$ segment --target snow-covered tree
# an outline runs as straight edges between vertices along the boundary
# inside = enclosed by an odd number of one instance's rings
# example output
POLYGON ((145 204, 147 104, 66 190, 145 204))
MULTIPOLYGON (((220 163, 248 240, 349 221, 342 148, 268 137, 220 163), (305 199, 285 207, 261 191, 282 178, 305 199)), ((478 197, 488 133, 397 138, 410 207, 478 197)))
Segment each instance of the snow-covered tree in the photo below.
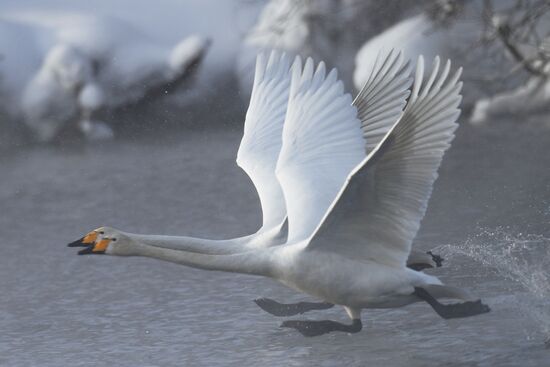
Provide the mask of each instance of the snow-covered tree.
POLYGON ((38 140, 47 141, 56 137, 60 131, 67 129, 79 130, 89 138, 113 136, 109 125, 117 121, 106 121, 113 111, 159 98, 187 82, 208 49, 209 41, 199 36, 190 36, 175 44, 170 44, 143 33, 140 29, 117 18, 82 14, 65 14, 61 12, 55 16, 5 20, 0 20, 0 53, 5 55, 5 62, 0 63, 0 77, 4 77, 4 86, 10 90, 11 98, 0 101, 0 108, 6 112, 10 119, 21 120, 38 140))
POLYGON ((542 0, 522 1, 518 0, 507 2, 506 7, 499 3, 495 3, 491 0, 483 0, 483 18, 485 22, 484 43, 497 46, 509 61, 507 71, 500 79, 509 77, 514 74, 519 74, 525 81, 519 86, 480 100, 476 103, 471 120, 475 123, 485 122, 490 116, 497 116, 501 114, 522 114, 530 112, 550 111, 550 1, 542 0))
POLYGON ((352 73, 355 54, 361 45, 369 38, 381 31, 418 6, 415 2, 405 2, 398 0, 375 1, 369 0, 270 0, 263 9, 255 25, 246 35, 238 62, 238 71, 244 88, 250 89, 252 79, 253 61, 259 50, 276 48, 292 54, 299 54, 303 56, 311 56, 319 60, 323 60, 340 71, 340 76, 348 87, 352 87, 352 73))

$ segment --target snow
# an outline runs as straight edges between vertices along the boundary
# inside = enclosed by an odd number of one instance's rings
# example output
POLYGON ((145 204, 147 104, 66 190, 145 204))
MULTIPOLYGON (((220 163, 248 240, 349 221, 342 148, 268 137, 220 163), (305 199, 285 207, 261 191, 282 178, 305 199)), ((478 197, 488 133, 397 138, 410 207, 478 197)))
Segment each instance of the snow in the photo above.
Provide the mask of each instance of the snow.
POLYGON ((539 77, 531 77, 526 84, 507 92, 499 93, 489 98, 480 99, 475 105, 469 121, 474 124, 481 124, 493 119, 505 116, 518 116, 536 112, 550 112, 550 80, 545 80, 539 77))
MULTIPOLYGON (((491 60, 490 53, 482 47, 475 47, 484 30, 483 25, 473 14, 481 10, 474 8, 471 13, 459 18, 448 27, 437 27, 423 14, 407 18, 367 41, 356 55, 354 78, 354 84, 357 89, 361 88, 365 82, 380 50, 395 48, 402 50, 405 56, 414 62, 421 53, 428 61, 437 55, 452 60, 453 67, 464 66, 463 106, 473 106, 471 123, 479 123, 507 114, 522 114, 550 109, 550 82, 539 77, 532 77, 523 84, 504 93, 500 84, 483 82, 491 79, 493 75, 507 75, 515 64, 514 60, 508 65, 495 65, 491 60), (487 98, 488 94, 493 96, 487 98)), ((536 55, 537 51, 531 44, 518 45, 525 55, 536 55)), ((548 32, 548 24, 542 24, 542 33, 548 32)), ((497 16, 492 19, 495 24, 504 21, 497 16)), ((550 45, 550 39, 543 44, 542 51, 550 45)), ((474 2, 473 6, 479 6, 480 2, 474 2)), ((502 54, 503 50, 498 48, 497 53, 502 54)), ((505 6, 504 0, 499 6, 505 6)), ((502 83, 509 82, 503 78, 502 83)))
POLYGON ((84 119, 79 122, 79 127, 86 135, 87 139, 92 140, 109 140, 114 138, 114 133, 112 129, 106 124, 104 122, 93 120, 84 119))
POLYGON ((139 100, 150 89, 180 77, 189 64, 208 49, 204 62, 198 70, 196 88, 207 94, 213 79, 232 69, 231 61, 235 58, 241 39, 240 27, 255 14, 237 15, 235 9, 240 0, 217 1, 213 0, 168 0, 160 4, 142 0, 78 2, 67 0, 33 0, 25 1, 5 0, 0 3, 0 91, 3 97, 0 106, 12 119, 21 121, 31 128, 39 140, 51 140, 66 123, 83 118, 83 110, 95 110, 101 107, 111 108, 139 100))
POLYGON ((355 87, 359 90, 366 83, 372 69, 378 53, 382 51, 388 51, 388 48, 394 48, 402 51, 405 57, 414 60, 421 54, 428 60, 432 59, 437 53, 445 53, 444 38, 440 33, 427 33, 431 26, 430 22, 421 14, 403 21, 393 26, 379 35, 372 38, 360 49, 356 56, 356 68, 354 74, 354 81, 355 87))
POLYGON ((89 110, 96 110, 100 108, 104 104, 105 100, 105 96, 103 91, 101 87, 96 83, 87 83, 82 89, 79 94, 78 99, 79 105, 83 108, 89 110))
POLYGON ((34 130, 37 138, 42 141, 51 140, 65 121, 75 114, 78 108, 75 96, 79 87, 90 80, 92 76, 92 66, 82 53, 74 47, 66 45, 56 45, 48 52, 42 66, 27 84, 22 95, 20 109, 25 123, 34 130))
POLYGON ((415 62, 420 54, 427 60, 431 60, 438 55, 444 59, 452 59, 454 65, 461 65, 466 62, 465 58, 460 56, 464 45, 468 45, 479 36, 479 25, 469 22, 459 21, 449 28, 436 28, 424 14, 420 14, 401 21, 380 34, 370 39, 359 51, 356 56, 356 68, 354 74, 354 85, 359 90, 366 82, 377 56, 380 51, 387 51, 391 47, 402 51, 405 57, 415 62))
POLYGON ((169 64, 171 68, 174 72, 178 73, 184 70, 189 66, 189 62, 197 58, 204 49, 208 46, 209 42, 200 36, 198 35, 191 35, 177 45, 172 51, 169 58, 169 64))
POLYGON ((256 24, 245 40, 245 45, 261 48, 273 48, 282 49, 296 53, 303 51, 304 45, 308 38, 309 34, 309 29, 304 19, 310 10, 311 5, 307 2, 300 4, 293 0, 271 0, 263 9, 256 24))
MULTIPOLYGON (((309 2, 297 2, 293 0, 270 0, 263 8, 256 22, 246 36, 241 46, 237 61, 236 72, 239 78, 241 90, 251 92, 253 82, 254 66, 256 55, 263 50, 279 49, 291 55, 300 54, 304 56, 311 56, 311 50, 308 44, 308 39, 310 31, 305 18, 311 10, 313 4, 309 2)), ((242 96, 247 99, 246 93, 242 96)), ((314 6, 320 5, 318 1, 314 6)))
MULTIPOLYGON (((57 22, 55 14, 71 13, 71 17, 79 14, 87 16, 110 17, 120 20, 149 37, 174 45, 189 35, 198 34, 207 39, 213 40, 212 48, 204 65, 204 75, 208 75, 227 64, 227 60, 233 59, 237 53, 242 39, 242 34, 251 25, 262 5, 261 0, 254 4, 246 4, 241 0, 164 0, 160 2, 152 2, 148 0, 103 0, 85 1, 63 0, 1 0, 0 5, 0 18, 26 18, 33 22, 50 23, 57 22)), ((80 18, 73 23, 78 25, 80 18)), ((106 31, 107 41, 110 37, 106 31)))
MULTIPOLYGON (((41 46, 46 52, 42 64, 30 79, 24 85, 20 108, 24 122, 34 130, 39 140, 50 140, 65 123, 74 118, 79 107, 94 109, 105 103, 112 107, 132 101, 144 95, 144 86, 150 86, 168 82, 183 71, 184 67, 206 49, 208 43, 196 35, 183 41, 172 51, 173 46, 144 34, 133 26, 115 18, 62 12, 45 16, 39 12, 27 14, 19 19, 21 27, 26 27, 29 35, 34 32, 35 45, 41 46), (176 66, 178 73, 171 72, 174 58, 169 59, 170 52, 175 52, 178 57, 176 66)), ((25 48, 8 49, 4 44, 3 50, 7 58, 19 58, 16 50, 25 48)), ((3 74, 21 72, 17 65, 12 65, 13 70, 3 70, 3 74)), ((15 90, 19 86, 12 86, 15 90)))

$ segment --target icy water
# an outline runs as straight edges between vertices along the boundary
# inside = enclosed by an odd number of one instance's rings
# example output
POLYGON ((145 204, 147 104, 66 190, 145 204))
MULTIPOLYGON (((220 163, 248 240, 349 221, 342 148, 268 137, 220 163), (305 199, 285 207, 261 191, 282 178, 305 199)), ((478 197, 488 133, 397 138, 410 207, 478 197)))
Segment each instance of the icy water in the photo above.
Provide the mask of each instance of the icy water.
MULTIPOLYGON (((304 338, 293 330, 278 328, 282 320, 261 311, 251 300, 263 296, 286 302, 309 299, 270 280, 248 276, 202 271, 144 258, 119 258, 104 256, 79 256, 65 244, 103 224, 134 232, 184 234, 216 238, 230 237, 251 232, 259 225, 259 206, 252 186, 234 162, 241 133, 216 130, 190 131, 97 144, 68 144, 56 147, 28 147, 2 154, 0 161, 0 251, 0 366, 453 366, 550 366, 550 350, 544 346, 550 335, 550 225, 550 131, 536 122, 496 122, 491 126, 477 129, 464 125, 444 162, 428 212, 414 246, 426 249, 436 248, 447 258, 444 268, 431 271, 447 283, 470 289, 492 307, 492 313, 472 318, 446 321, 438 317, 425 303, 394 310, 374 310, 363 312, 364 330, 354 335, 335 333, 315 338, 304 338)), ((342 308, 307 313, 309 318, 348 321, 342 308)))

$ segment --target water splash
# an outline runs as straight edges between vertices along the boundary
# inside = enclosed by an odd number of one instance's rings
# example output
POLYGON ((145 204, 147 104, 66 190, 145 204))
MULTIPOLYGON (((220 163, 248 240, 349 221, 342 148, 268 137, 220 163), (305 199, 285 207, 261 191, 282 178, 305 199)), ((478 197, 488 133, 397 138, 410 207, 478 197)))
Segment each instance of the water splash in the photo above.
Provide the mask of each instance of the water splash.
POLYGON ((540 235, 524 234, 512 234, 500 227, 494 230, 484 229, 478 234, 468 239, 465 243, 458 246, 454 245, 444 245, 436 248, 445 258, 458 254, 467 256, 495 270, 497 274, 518 285, 525 291, 520 297, 515 295, 515 306, 526 316, 536 322, 546 339, 545 346, 550 349, 550 239, 540 235))

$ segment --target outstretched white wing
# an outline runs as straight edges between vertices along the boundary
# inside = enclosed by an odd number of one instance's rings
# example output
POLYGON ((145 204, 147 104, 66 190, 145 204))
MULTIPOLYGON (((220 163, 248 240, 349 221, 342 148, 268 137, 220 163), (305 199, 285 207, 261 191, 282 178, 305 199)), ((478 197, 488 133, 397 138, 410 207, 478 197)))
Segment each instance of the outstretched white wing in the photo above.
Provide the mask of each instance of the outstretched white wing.
POLYGON ((404 65, 401 53, 392 51, 384 55, 380 54, 369 78, 366 84, 353 102, 357 109, 349 105, 350 97, 344 93, 342 83, 338 81, 335 69, 326 77, 324 63, 320 63, 314 74, 313 69, 313 61, 308 59, 302 73, 300 58, 296 60, 292 69, 292 82, 288 111, 283 132, 283 146, 279 160, 277 175, 284 191, 289 219, 289 235, 288 240, 292 242, 310 237, 340 189, 352 168, 364 158, 390 129, 400 116, 408 95, 410 82, 408 64, 404 65))
POLYGON ((417 67, 414 87, 408 104, 402 117, 369 156, 354 169, 318 228, 309 240, 308 249, 334 252, 344 256, 374 261, 392 266, 405 266, 413 241, 425 212, 443 155, 453 138, 459 112, 461 82, 458 82, 460 70, 449 80, 450 62, 446 64, 444 69, 439 75, 439 58, 435 59, 434 71, 423 86, 423 61, 420 57, 417 67))
POLYGON ((330 205, 351 169, 357 165, 365 156, 365 145, 361 130, 361 123, 357 118, 357 113, 349 94, 344 94, 342 82, 337 80, 337 73, 334 69, 326 76, 324 62, 320 63, 314 73, 313 61, 308 57, 302 72, 302 60, 298 56, 291 69, 291 86, 287 113, 283 129, 283 143, 277 166, 276 174, 283 189, 289 222, 288 243, 309 237, 330 205))
POLYGON ((276 166, 282 143, 282 132, 287 106, 290 83, 289 61, 287 55, 276 52, 272 52, 268 59, 265 54, 260 54, 257 59, 254 83, 249 107, 247 111, 244 128, 244 133, 237 156, 237 163, 250 177, 258 193, 261 202, 263 217, 263 228, 267 229, 282 223, 286 216, 284 197, 275 173, 276 166))
POLYGON ((353 105, 357 107, 359 120, 361 120, 363 135, 366 141, 366 154, 368 154, 379 144, 382 139, 399 118, 406 104, 406 99, 409 95, 409 87, 411 83, 409 63, 403 64, 403 60, 402 53, 392 50, 386 55, 379 53, 367 81, 355 99, 353 105))

